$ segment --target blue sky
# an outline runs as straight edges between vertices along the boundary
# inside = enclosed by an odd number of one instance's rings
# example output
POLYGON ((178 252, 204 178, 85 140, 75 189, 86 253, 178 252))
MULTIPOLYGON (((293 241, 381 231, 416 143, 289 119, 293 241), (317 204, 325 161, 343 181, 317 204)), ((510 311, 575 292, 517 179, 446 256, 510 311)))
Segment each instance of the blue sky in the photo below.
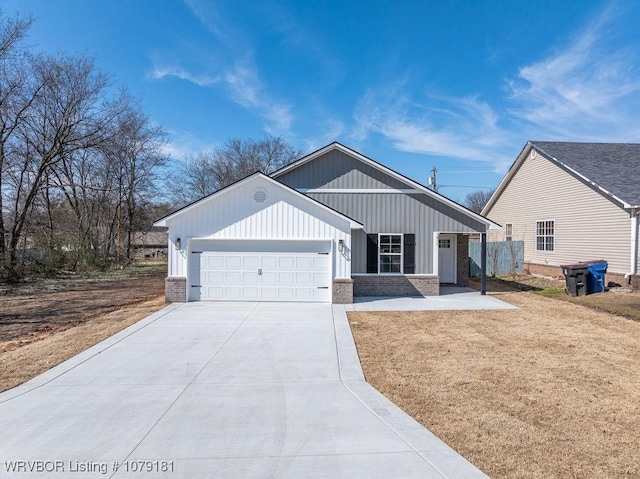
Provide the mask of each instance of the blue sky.
POLYGON ((424 184, 432 166, 437 166, 440 192, 460 202, 469 191, 496 186, 527 140, 640 142, 640 1, 490 1, 486 0, 423 1, 343 1, 105 0, 0 0, 4 15, 29 14, 36 19, 27 41, 39 51, 87 54, 95 58, 97 65, 139 97, 152 119, 165 128, 171 137, 166 147, 176 162, 197 151, 214 148, 230 138, 260 138, 269 132, 308 152, 337 140, 424 184))

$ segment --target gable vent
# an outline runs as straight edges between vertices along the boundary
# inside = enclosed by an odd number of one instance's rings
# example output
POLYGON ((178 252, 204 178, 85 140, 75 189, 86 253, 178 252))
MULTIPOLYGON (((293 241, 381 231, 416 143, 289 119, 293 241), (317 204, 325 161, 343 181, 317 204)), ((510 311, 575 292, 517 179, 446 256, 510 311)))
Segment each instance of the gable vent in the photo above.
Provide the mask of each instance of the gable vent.
POLYGON ((253 196, 255 201, 258 203, 262 203, 266 200, 267 196, 266 190, 262 189, 256 189, 253 196))

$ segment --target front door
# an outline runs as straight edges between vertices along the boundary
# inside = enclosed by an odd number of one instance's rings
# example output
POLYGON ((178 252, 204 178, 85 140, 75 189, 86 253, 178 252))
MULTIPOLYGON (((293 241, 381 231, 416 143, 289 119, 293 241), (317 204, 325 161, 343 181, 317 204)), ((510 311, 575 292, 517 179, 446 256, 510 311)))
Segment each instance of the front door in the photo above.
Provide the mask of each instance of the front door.
POLYGON ((445 283, 456 284, 456 234, 440 234, 439 237, 438 265, 439 273, 439 279, 440 283, 445 283))

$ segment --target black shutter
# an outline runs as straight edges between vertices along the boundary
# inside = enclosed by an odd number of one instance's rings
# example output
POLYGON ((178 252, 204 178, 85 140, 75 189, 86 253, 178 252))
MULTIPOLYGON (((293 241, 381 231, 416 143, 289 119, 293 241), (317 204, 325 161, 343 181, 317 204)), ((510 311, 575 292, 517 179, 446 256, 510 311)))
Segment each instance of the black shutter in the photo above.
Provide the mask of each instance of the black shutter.
POLYGON ((403 270, 404 274, 415 274, 415 234, 404 234, 404 247, 403 270))
POLYGON ((367 234, 367 273, 378 273, 378 234, 367 234))

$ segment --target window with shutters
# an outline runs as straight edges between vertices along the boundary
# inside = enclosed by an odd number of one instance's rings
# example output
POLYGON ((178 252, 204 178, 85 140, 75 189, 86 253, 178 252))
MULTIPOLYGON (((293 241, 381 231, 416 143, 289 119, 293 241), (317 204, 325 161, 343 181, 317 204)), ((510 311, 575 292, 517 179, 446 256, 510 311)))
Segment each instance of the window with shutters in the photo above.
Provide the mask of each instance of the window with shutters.
POLYGON ((403 234, 380 234, 378 242, 379 256, 379 273, 402 273, 403 239, 403 234))

